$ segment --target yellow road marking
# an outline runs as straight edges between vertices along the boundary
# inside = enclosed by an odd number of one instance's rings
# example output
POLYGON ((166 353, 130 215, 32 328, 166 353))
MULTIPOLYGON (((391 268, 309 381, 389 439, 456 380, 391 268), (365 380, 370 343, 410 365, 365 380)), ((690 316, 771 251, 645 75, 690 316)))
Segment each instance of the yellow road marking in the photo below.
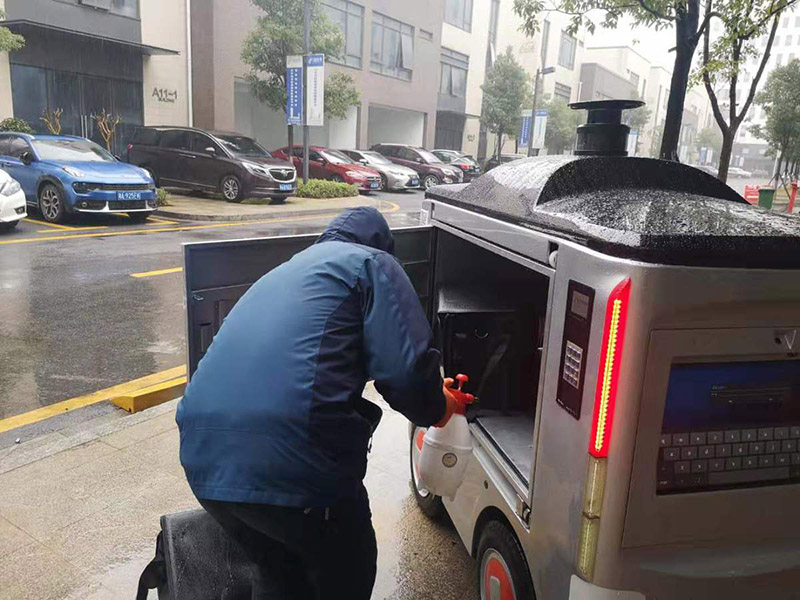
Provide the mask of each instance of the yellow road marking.
MULTIPOLYGON (((142 229, 89 233, 30 238, 10 239, 0 241, 0 245, 5 245, 38 242, 87 238, 159 233, 197 230, 267 224, 285 222, 293 222, 324 219, 330 217, 336 216, 338 213, 320 214, 312 216, 300 217, 275 218, 253 221, 247 221, 215 223, 204 225, 190 225, 175 227, 168 227, 156 229, 142 229)), ((399 210, 400 206, 394 203, 383 201, 391 206, 391 209, 380 211, 384 213, 392 213, 399 210)))
POLYGON ((75 229, 74 227, 43 221, 37 219, 25 218, 24 221, 27 222, 45 226, 50 227, 57 230, 64 231, 64 230, 69 231, 75 229))
POLYGON ((165 219, 158 217, 151 216, 148 220, 153 222, 169 224, 177 224, 180 222, 178 221, 165 219))
MULTIPOLYGON (((71 231, 79 231, 98 230, 107 229, 109 226, 94 226, 91 227, 72 228, 71 231)), ((53 229, 55 230, 37 230, 36 233, 43 234, 47 234, 62 233, 63 230, 53 229)))
POLYGON ((180 267, 170 268, 165 269, 146 272, 134 273, 130 274, 131 277, 139 278, 143 278, 156 276, 169 274, 182 272, 184 268, 180 267))
POLYGON ((0 433, 37 422, 73 410, 108 400, 112 398, 130 393, 137 390, 183 376, 186 372, 186 366, 185 365, 136 379, 86 395, 74 398, 0 420, 0 433))

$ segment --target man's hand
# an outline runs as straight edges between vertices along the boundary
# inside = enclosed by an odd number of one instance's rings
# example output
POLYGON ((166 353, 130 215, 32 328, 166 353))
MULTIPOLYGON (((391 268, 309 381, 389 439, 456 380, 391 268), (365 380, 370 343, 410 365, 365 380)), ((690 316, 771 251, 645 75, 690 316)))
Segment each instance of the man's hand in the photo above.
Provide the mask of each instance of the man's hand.
POLYGON ((444 378, 443 393, 446 403, 446 409, 443 418, 437 423, 434 426, 438 428, 444 427, 449 421, 452 416, 456 411, 458 404, 451 390, 455 383, 454 378, 444 378))

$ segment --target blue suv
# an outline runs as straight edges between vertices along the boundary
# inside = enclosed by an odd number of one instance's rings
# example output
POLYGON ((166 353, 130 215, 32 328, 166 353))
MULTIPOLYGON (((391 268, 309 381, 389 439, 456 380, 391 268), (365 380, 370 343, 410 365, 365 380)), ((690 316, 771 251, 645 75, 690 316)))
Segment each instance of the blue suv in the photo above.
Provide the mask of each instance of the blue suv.
POLYGON ((26 197, 27 204, 37 209, 46 221, 56 223, 63 221, 69 213, 125 213, 136 222, 144 222, 156 208, 156 188, 153 180, 147 172, 140 168, 120 161, 96 143, 82 137, 46 135, 31 135, 15 133, 1 133, 0 138, 0 167, 20 183, 26 197))

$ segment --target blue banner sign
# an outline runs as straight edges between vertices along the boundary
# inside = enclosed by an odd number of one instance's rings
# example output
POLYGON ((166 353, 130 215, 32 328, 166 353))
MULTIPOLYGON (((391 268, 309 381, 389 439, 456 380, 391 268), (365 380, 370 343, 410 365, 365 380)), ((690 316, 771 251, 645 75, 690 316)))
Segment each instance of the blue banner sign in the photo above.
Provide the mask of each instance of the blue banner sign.
POLYGON ((523 111, 523 113, 520 124, 520 129, 518 137, 518 147, 527 147, 530 138, 532 119, 529 111, 523 111))
POLYGON ((299 55, 295 56, 287 56, 286 67, 287 102, 286 109, 286 123, 289 125, 303 125, 303 57, 299 55))

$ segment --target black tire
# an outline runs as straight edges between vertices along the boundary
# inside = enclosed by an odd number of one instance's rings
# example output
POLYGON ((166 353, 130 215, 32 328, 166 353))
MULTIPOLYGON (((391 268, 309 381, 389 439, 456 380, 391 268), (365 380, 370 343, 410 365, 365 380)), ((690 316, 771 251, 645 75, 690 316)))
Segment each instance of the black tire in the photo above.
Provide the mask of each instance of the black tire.
POLYGON ((477 582, 480 593, 480 599, 499 598, 503 600, 536 600, 529 569, 522 549, 517 539, 506 525, 496 520, 491 520, 483 528, 478 546, 477 559, 477 582), (491 594, 493 588, 500 593, 491 594))
POLYGON ((128 213, 129 219, 134 223, 143 223, 147 221, 151 214, 150 212, 137 212, 133 213, 128 213))
POLYGON ((57 186, 51 183, 46 183, 40 187, 38 197, 38 210, 45 221, 52 223, 62 223, 65 219, 66 211, 63 194, 57 186))
POLYGON ((285 196, 275 196, 271 198, 271 200, 270 204, 275 205, 280 205, 285 204, 286 198, 285 196))
POLYGON ((381 174, 381 184, 380 191, 384 192, 388 190, 389 186, 387 177, 385 175, 381 174))
POLYGON ((11 222, 8 222, 0 223, 0 231, 10 231, 17 227, 21 220, 22 219, 11 222))
POLYGON ((220 192, 225 200, 225 201, 233 203, 239 203, 243 201, 244 197, 241 182, 237 176, 232 174, 229 174, 222 178, 220 185, 220 192))
POLYGON ((445 512, 441 497, 431 494, 418 480, 416 461, 418 459, 421 448, 421 444, 426 428, 416 426, 410 423, 410 444, 409 451, 411 486, 417 504, 424 514, 430 518, 436 520, 442 518, 445 512))
POLYGON ((440 181, 436 175, 432 174, 429 174, 424 177, 422 181, 422 185, 423 189, 427 190, 436 185, 439 185, 440 181))

